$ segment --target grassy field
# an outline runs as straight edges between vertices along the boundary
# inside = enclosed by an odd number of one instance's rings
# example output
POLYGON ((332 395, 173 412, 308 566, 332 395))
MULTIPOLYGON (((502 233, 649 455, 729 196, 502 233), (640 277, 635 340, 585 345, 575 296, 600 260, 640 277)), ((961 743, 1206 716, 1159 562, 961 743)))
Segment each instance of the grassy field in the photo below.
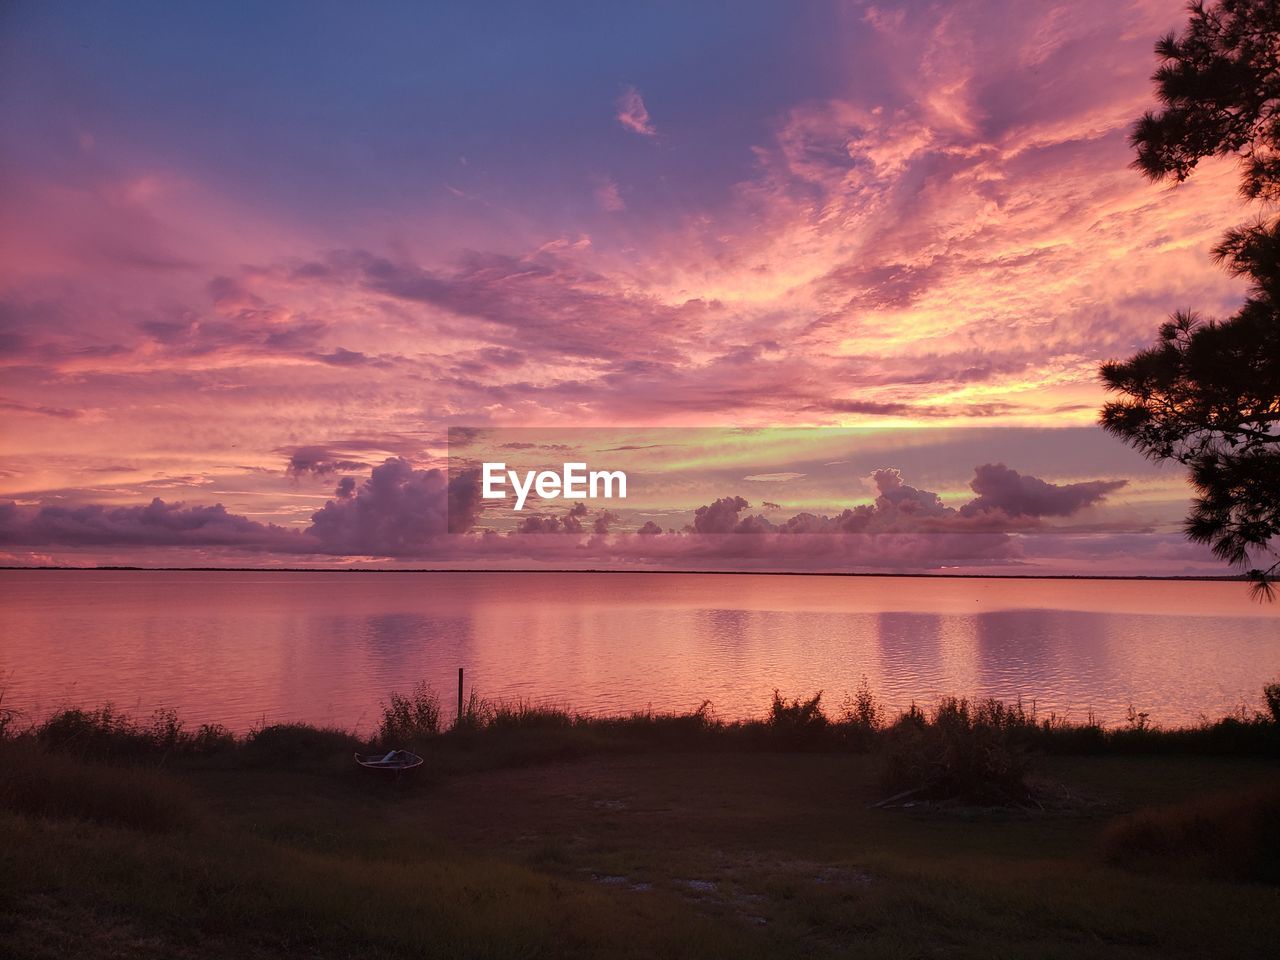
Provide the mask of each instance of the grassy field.
POLYGON ((12 958, 231 957, 1264 957, 1280 942, 1280 886, 1275 883, 1280 770, 1274 758, 1133 751, 1087 756, 1035 752, 1027 758, 1030 802, 1012 806, 918 803, 885 807, 884 756, 786 739, 653 736, 638 738, 623 725, 589 727, 542 717, 540 721, 438 735, 418 748, 429 760, 422 777, 398 786, 372 779, 351 764, 352 737, 304 728, 272 728, 238 744, 208 736, 205 751, 164 749, 162 727, 149 750, 103 760, 102 744, 13 735, 0 742, 0 952, 12 958))

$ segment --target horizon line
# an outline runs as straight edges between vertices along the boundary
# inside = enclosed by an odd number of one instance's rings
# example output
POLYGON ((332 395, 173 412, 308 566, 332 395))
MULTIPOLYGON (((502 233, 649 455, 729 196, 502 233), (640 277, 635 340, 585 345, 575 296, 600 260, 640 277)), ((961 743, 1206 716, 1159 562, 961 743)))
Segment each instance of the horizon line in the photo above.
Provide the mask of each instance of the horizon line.
POLYGON ((157 572, 332 573, 399 574, 405 573, 486 574, 606 574, 754 576, 849 577, 915 579, 1002 579, 1035 580, 1148 581, 1249 582, 1246 574, 1221 575, 1092 574, 940 573, 905 573, 883 572, 768 570, 726 570, 642 569, 638 570, 547 568, 419 568, 317 567, 140 566, 126 565, 75 566, 61 565, 0 565, 0 571, 157 572))

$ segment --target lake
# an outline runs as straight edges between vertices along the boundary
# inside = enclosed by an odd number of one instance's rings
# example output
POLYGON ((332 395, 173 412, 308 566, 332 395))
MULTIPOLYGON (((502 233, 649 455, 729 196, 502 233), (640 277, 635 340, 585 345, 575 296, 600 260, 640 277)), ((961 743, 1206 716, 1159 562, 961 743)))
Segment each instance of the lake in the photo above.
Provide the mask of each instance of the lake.
POLYGON ((555 702, 588 711, 688 710, 708 699, 722 718, 763 715, 775 688, 790 698, 824 690, 824 701, 834 708, 863 681, 891 708, 952 693, 1034 701, 1039 711, 1118 724, 1131 704, 1167 726, 1261 704, 1261 686, 1280 675, 1280 621, 1276 606, 1258 605, 1239 582, 909 578, 682 574, 0 571, 0 679, 5 705, 34 720, 61 706, 110 702, 141 717, 160 707, 176 708, 189 724, 216 720, 240 731, 262 721, 294 720, 372 730, 385 695, 425 679, 438 691, 451 717, 458 666, 481 696, 555 702))

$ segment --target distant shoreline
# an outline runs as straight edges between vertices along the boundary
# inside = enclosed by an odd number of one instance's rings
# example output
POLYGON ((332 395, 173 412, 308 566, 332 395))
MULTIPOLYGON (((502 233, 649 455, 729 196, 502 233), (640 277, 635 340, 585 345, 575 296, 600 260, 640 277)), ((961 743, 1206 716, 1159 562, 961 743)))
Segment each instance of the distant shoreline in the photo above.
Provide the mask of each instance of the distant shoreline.
POLYGON ((917 579, 975 579, 1083 581, 1249 582, 1245 575, 1133 575, 958 573, 913 573, 814 571, 696 570, 529 568, 496 569, 438 568, 400 568, 396 569, 316 567, 240 567, 34 566, 0 565, 0 571, 151 572, 196 572, 370 574, 545 574, 641 575, 769 576, 917 579))

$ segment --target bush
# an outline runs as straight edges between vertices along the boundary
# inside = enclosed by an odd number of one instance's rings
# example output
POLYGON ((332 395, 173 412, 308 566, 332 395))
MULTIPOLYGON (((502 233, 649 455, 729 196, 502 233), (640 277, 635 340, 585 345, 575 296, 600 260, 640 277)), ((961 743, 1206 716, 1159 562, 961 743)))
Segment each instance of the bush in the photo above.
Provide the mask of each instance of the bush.
POLYGON ((3 691, 0 691, 0 740, 7 739, 13 735, 15 722, 16 722, 18 715, 17 711, 3 707, 4 696, 3 691))
POLYGON ((796 699, 786 702, 775 689, 767 724, 774 739, 788 746, 815 746, 828 740, 829 721, 821 707, 822 691, 818 691, 814 696, 806 700, 796 699))
POLYGON ((864 676, 856 694, 846 698, 842 705, 839 727, 846 745, 851 749, 858 752, 865 752, 871 748, 884 726, 884 708, 872 693, 864 676))
POLYGON ((441 716, 439 699, 426 683, 420 681, 409 696, 393 692, 389 697, 378 730, 377 741, 384 746, 394 742, 408 742, 439 734, 441 716))
POLYGON ((358 751, 365 745, 357 737, 346 731, 328 728, 319 728, 303 724, 278 724, 260 728, 250 732, 242 746, 242 758, 249 766, 275 766, 287 768, 326 768, 340 764, 351 765, 351 754, 358 751))
POLYGON ((54 751, 74 752, 83 757, 118 758, 137 758, 152 752, 154 746, 150 733, 141 729, 126 715, 118 712, 112 704, 108 703, 89 711, 78 708, 69 708, 56 713, 35 728, 35 738, 42 745, 54 751))
POLYGON ((237 746, 237 740, 234 734, 226 727, 221 724, 201 724, 195 734, 188 738, 189 751, 198 754, 211 754, 231 750, 237 746))
POLYGON ((1264 698, 1271 716, 1272 722, 1280 725, 1280 682, 1272 682, 1264 685, 1264 698))
POLYGON ((1101 845, 1106 862, 1124 867, 1275 883, 1280 883, 1280 785, 1274 784, 1240 793, 1204 798, 1172 806, 1144 809, 1116 821, 1105 831, 1101 845))
POLYGON ((86 759, 90 758, 139 762, 146 760, 162 761, 171 755, 205 755, 234 749, 237 740, 224 726, 204 723, 194 734, 187 731, 175 711, 161 709, 154 713, 149 724, 142 726, 109 703, 92 710, 71 708, 59 711, 27 733, 44 748, 58 752, 69 752, 86 759))
POLYGON ((1014 715, 999 701, 986 701, 972 706, 967 699, 947 698, 941 701, 929 719, 913 705, 883 736, 883 785, 893 796, 931 800, 1005 804, 1030 799, 1024 780, 1026 765, 1023 751, 1011 742, 1010 731, 1025 721, 1020 709, 1014 715))
POLYGON ((871 692, 868 682, 864 676, 856 693, 845 700, 842 706, 842 721, 847 725, 869 730, 877 730, 883 725, 884 717, 883 707, 871 692))
POLYGON ((149 739, 151 748, 167 752, 175 751, 185 746, 192 739, 184 734, 184 724, 173 709, 158 709, 153 713, 150 726, 145 732, 149 739))

